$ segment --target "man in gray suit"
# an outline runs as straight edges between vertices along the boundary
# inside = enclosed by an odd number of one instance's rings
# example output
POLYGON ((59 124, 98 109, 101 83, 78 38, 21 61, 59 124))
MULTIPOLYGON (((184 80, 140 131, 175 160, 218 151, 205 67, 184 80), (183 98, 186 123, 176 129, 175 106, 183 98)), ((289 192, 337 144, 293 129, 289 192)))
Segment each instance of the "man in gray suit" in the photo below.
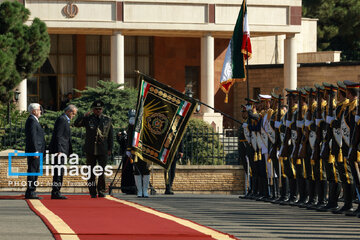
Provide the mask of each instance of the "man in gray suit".
MULTIPOLYGON (((55 165, 60 165, 64 164, 64 157, 68 157, 73 152, 72 147, 71 140, 70 121, 74 118, 77 113, 77 109, 76 106, 71 104, 64 108, 64 113, 60 116, 59 116, 55 122, 52 138, 49 146, 50 154, 58 154, 55 161, 55 165), (62 158, 60 154, 64 155, 62 158)), ((61 167, 54 167, 53 183, 51 197, 53 199, 67 199, 66 197, 60 194, 60 190, 62 186, 63 179, 64 173, 64 169, 61 167)))
MULTIPOLYGON (((39 119, 41 115, 41 109, 40 104, 36 103, 32 103, 28 106, 28 110, 30 114, 25 124, 25 141, 26 145, 25 150, 26 153, 45 153, 45 144, 44 131, 39 123, 39 119)), ((27 176, 27 184, 28 184, 25 196, 26 199, 41 199, 35 193, 37 182, 38 176, 27 176)), ((39 173, 40 161, 39 156, 27 156, 28 167, 27 172, 30 173, 39 173)))

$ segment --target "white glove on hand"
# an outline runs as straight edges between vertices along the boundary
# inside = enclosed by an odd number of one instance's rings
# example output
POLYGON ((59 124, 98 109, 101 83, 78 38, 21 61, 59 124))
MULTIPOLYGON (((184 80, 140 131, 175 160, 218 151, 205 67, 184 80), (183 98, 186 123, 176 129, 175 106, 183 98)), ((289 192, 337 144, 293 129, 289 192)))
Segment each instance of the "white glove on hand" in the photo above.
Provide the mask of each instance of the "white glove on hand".
POLYGON ((248 111, 252 109, 252 106, 250 105, 246 105, 246 110, 248 111))
POLYGON ((127 157, 131 157, 131 152, 130 151, 126 151, 126 155, 127 157))
POLYGON ((278 128, 276 129, 280 128, 280 127, 282 123, 281 121, 275 121, 275 128, 278 128))
POLYGON ((327 116, 326 119, 326 123, 331 124, 331 123, 334 119, 335 118, 331 116, 327 116))

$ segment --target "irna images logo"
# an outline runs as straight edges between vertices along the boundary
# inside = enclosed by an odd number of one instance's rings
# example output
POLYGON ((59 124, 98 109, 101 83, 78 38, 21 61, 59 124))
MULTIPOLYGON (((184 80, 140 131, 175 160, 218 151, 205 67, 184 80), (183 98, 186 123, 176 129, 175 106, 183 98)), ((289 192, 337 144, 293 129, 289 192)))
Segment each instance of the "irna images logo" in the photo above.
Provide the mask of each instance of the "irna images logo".
MULTIPOLYGON (((112 166, 108 165, 104 167, 97 165, 91 170, 91 165, 79 165, 79 156, 74 153, 68 156, 62 153, 49 154, 47 150, 45 159, 46 163, 44 167, 46 176, 54 175, 56 169, 59 174, 62 170, 65 176, 77 176, 81 175, 82 179, 86 180, 90 179, 92 173, 97 177, 103 174, 106 176, 112 176, 113 172, 112 166)), ((9 176, 43 176, 43 153, 19 153, 15 150, 14 153, 8 153, 9 165, 8 163, 9 168, 8 170, 9 176), (40 171, 36 173, 28 173, 12 172, 12 160, 13 156, 20 157, 38 156, 40 161, 40 171)))
POLYGON ((12 152, 14 153, 9 153, 8 156, 8 175, 11 176, 42 176, 43 174, 43 153, 20 153, 17 151, 12 152), (34 157, 38 155, 40 163, 39 172, 34 173, 30 173, 24 172, 26 173, 18 172, 12 172, 12 157, 34 157))

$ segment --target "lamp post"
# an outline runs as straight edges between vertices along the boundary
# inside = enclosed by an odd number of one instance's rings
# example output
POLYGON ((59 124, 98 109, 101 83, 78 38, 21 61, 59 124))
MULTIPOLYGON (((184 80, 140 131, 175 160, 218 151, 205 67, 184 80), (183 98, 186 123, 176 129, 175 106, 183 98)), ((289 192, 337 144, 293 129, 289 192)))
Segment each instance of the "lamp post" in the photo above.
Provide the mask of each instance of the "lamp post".
MULTIPOLYGON (((13 101, 11 98, 8 102, 7 115, 7 121, 10 126, 11 126, 11 104, 13 101)), ((16 103, 18 102, 20 93, 17 88, 14 93, 14 98, 16 103)))

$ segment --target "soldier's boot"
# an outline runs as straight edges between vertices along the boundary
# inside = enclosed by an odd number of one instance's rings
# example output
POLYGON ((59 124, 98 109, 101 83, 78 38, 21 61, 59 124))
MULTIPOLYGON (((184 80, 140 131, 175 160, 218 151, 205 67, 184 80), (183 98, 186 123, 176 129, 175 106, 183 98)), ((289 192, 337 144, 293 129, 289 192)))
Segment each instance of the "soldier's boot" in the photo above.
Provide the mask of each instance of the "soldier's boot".
POLYGON ((288 185, 288 181, 286 177, 282 177, 281 180, 282 185, 280 189, 280 198, 273 203, 275 203, 280 204, 284 202, 287 202, 288 200, 288 189, 289 189, 288 185))
POLYGON ((264 177, 260 178, 260 187, 259 185, 260 193, 260 197, 255 200, 257 201, 262 201, 266 200, 269 196, 268 191, 268 183, 267 178, 262 178, 264 177))
POLYGON ((294 206, 296 205, 297 199, 297 180, 295 179, 291 179, 290 182, 290 190, 289 205, 294 206))
POLYGON ((329 211, 334 211, 340 209, 338 205, 338 200, 340 192, 340 184, 334 181, 330 181, 329 184, 329 199, 327 204, 323 207, 318 209, 318 211, 322 212, 329 211))
POLYGON ((253 185, 252 192, 252 193, 250 197, 248 198, 252 199, 256 199, 258 196, 258 179, 255 175, 253 178, 253 182, 252 187, 253 185))
POLYGON ((137 190, 137 197, 143 197, 143 192, 142 179, 142 175, 134 175, 135 183, 137 190))
POLYGON ((272 197, 272 201, 278 198, 279 196, 279 179, 277 178, 273 178, 273 186, 272 197))
POLYGON ((170 184, 166 184, 166 186, 165 193, 163 194, 172 195, 175 193, 172 191, 172 188, 170 184))
POLYGON ((302 178, 300 178, 298 183, 299 195, 300 197, 298 201, 297 202, 297 206, 304 206, 308 197, 308 195, 306 179, 302 178))
MULTIPOLYGON (((345 215, 348 216, 358 216, 356 215, 360 214, 360 203, 358 202, 357 201, 358 205, 358 206, 356 210, 355 211, 349 210, 345 212, 345 215)), ((358 189, 355 189, 355 194, 358 190, 360 193, 360 187, 358 186, 356 186, 354 187, 358 189)))
POLYGON ((352 185, 347 183, 344 183, 342 184, 343 190, 344 206, 337 210, 332 211, 332 213, 337 214, 341 214, 347 211, 353 211, 352 196, 352 185))
POLYGON ((318 202, 314 210, 317 210, 322 208, 326 206, 326 202, 327 188, 327 181, 323 180, 322 180, 318 182, 318 202))
POLYGON ((308 209, 312 209, 317 203, 316 199, 317 195, 316 186, 316 182, 313 180, 308 180, 309 197, 308 201, 306 203, 306 208, 308 209))
POLYGON ((148 189, 150 180, 150 175, 143 175, 142 178, 143 183, 142 187, 143 197, 147 198, 149 197, 148 193, 148 189))

